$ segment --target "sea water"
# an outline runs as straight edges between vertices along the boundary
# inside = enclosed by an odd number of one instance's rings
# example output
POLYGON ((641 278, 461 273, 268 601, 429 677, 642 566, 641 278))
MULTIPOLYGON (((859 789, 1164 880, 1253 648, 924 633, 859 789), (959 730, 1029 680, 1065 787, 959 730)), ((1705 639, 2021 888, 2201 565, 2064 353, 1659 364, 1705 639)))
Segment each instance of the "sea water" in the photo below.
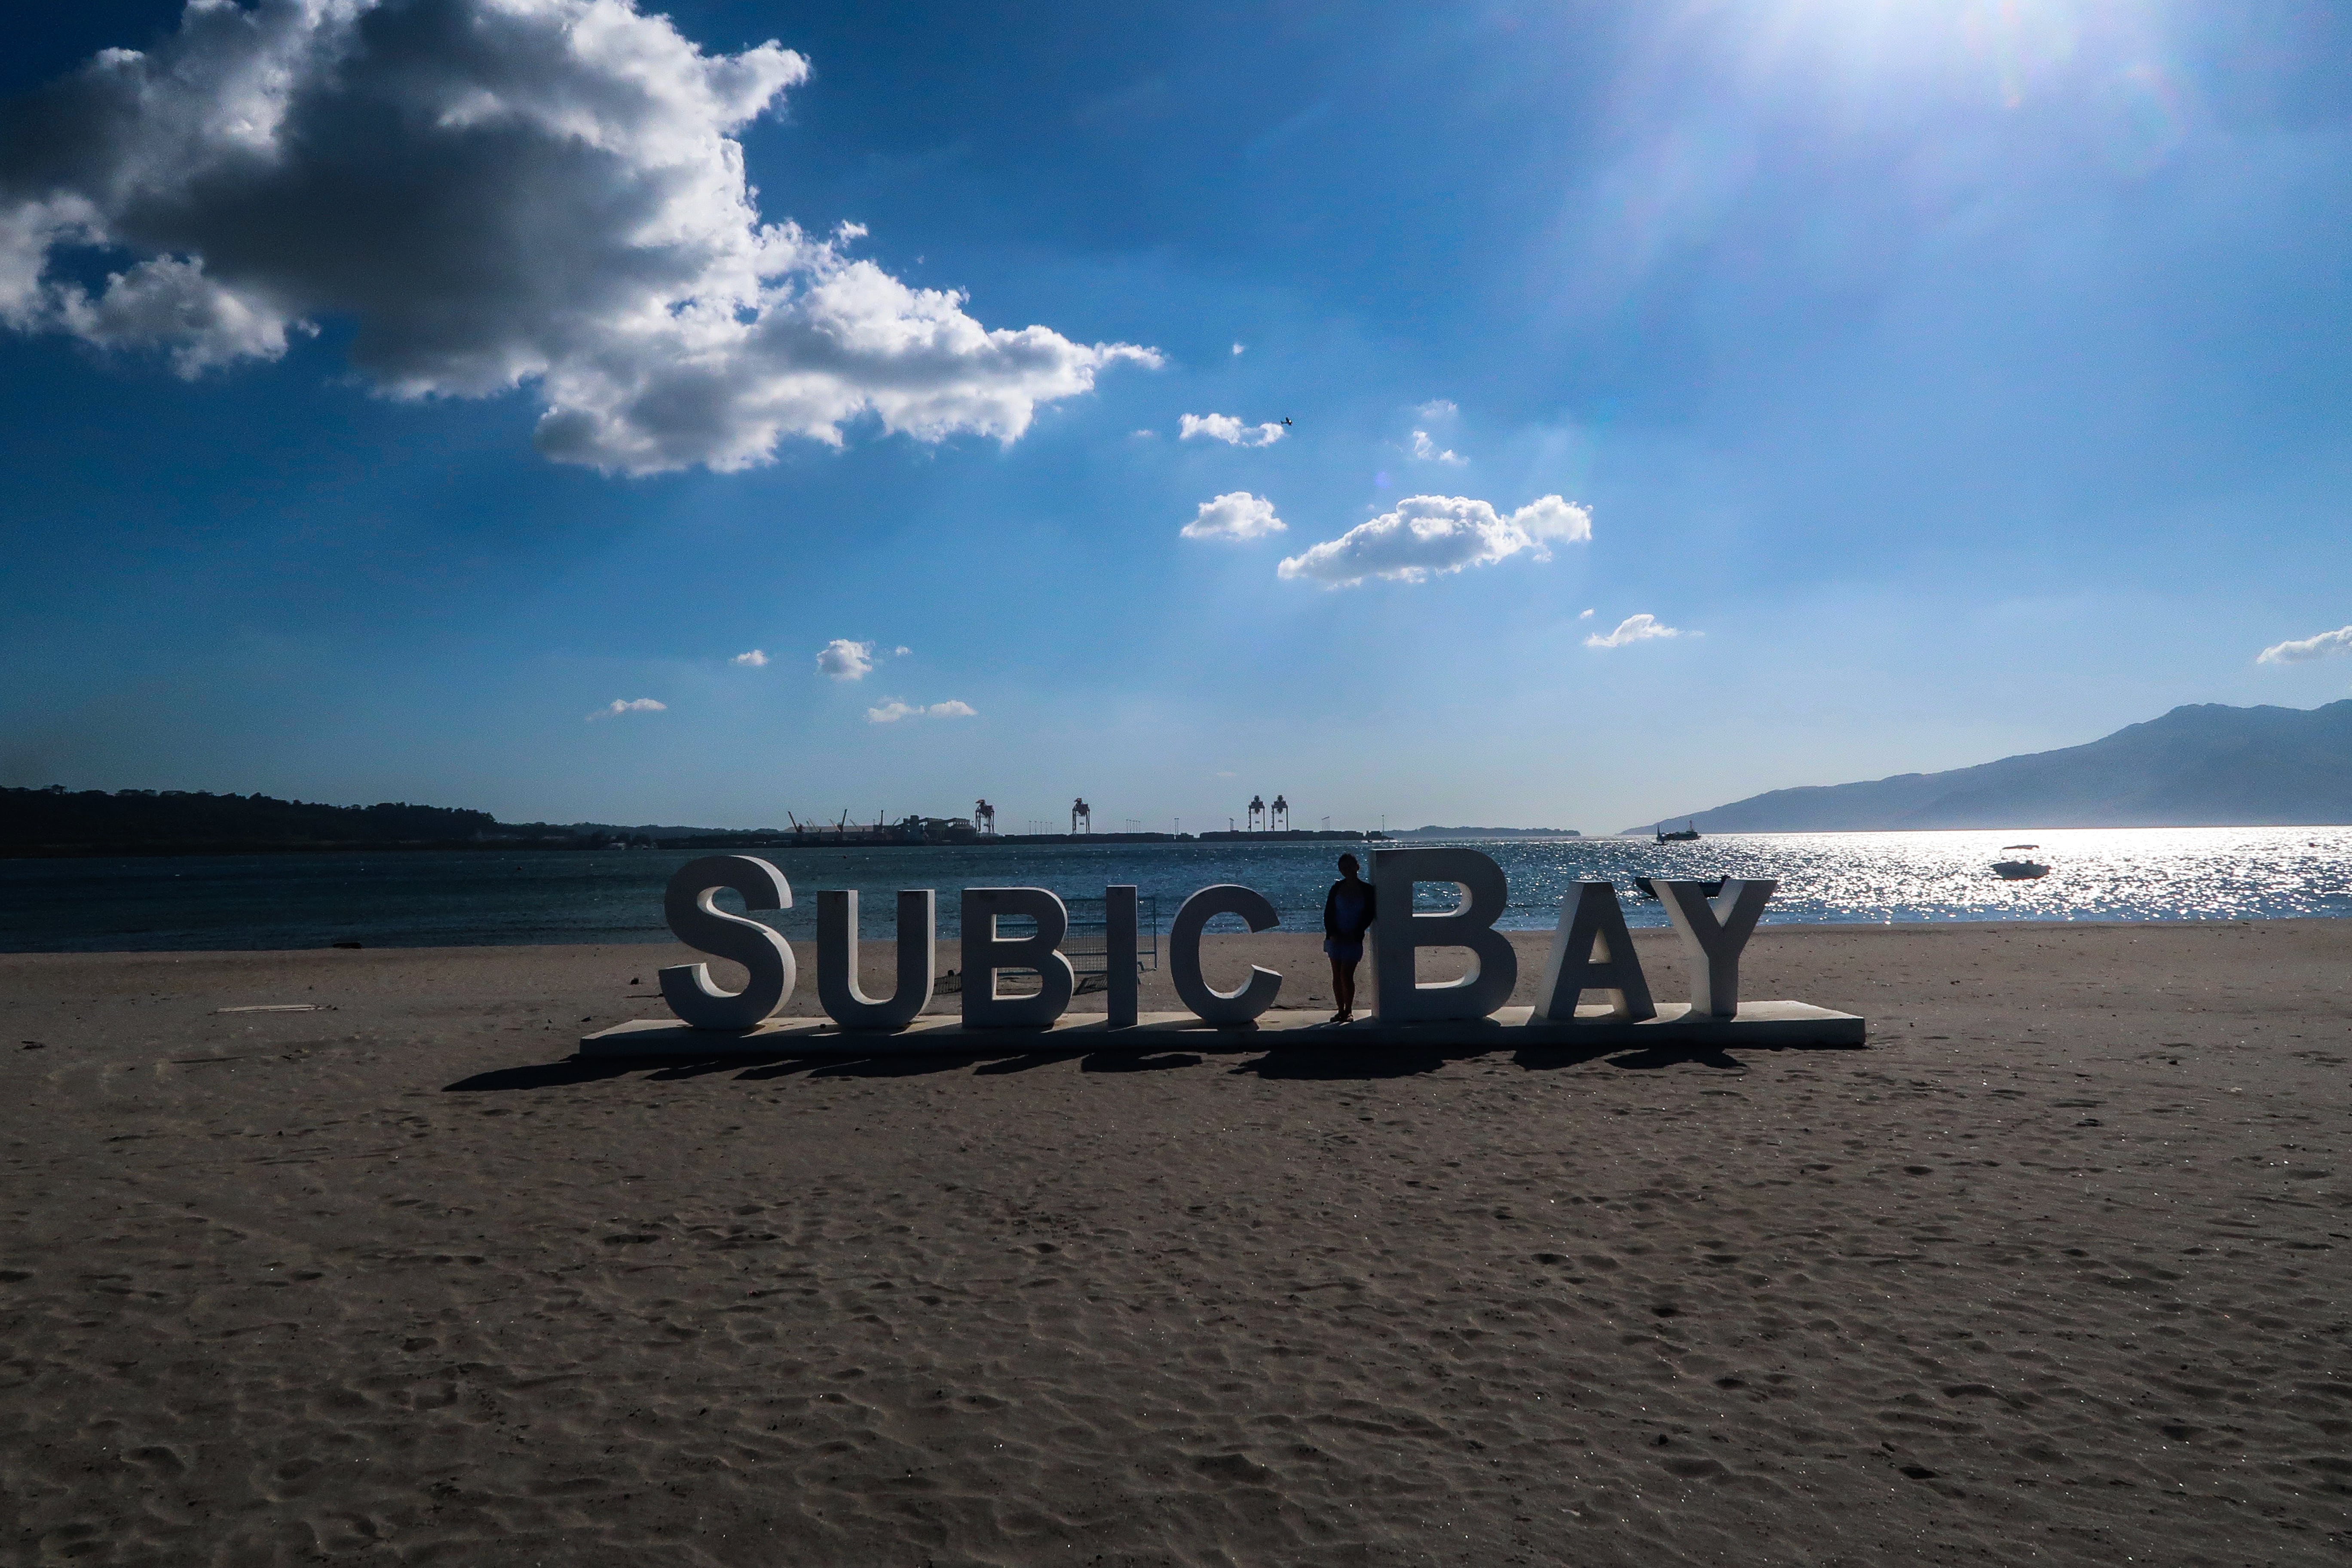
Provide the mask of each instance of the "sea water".
MULTIPOLYGON (((1731 835, 1664 846, 1638 837, 1466 841, 1502 864, 1509 881, 1507 929, 1549 928, 1567 886, 1581 879, 1615 882, 1633 925, 1664 925, 1660 906, 1633 890, 1633 878, 1776 878, 1780 885, 1765 916, 1772 922, 1931 922, 1988 921, 2154 921, 2352 915, 2352 827, 1731 835), (2037 881, 2006 882, 1990 869, 2004 846, 2021 842, 2053 869, 2037 881)), ((305 949, 352 941, 370 947, 663 941, 662 889, 689 851, 608 851, 300 853, 261 856, 0 860, 0 952, 305 949)), ((1245 883, 1275 902, 1284 929, 1316 931, 1340 843, 1180 843, 761 850, 792 882, 796 905, 768 918, 793 937, 813 938, 818 889, 857 888, 867 936, 887 939, 898 888, 938 889, 941 936, 958 934, 958 892, 965 886, 1042 886, 1069 898, 1098 898, 1107 883, 1133 883, 1154 907, 1162 931, 1185 895, 1214 882, 1245 883)), ((1448 908, 1453 889, 1424 886, 1418 905, 1448 908)))

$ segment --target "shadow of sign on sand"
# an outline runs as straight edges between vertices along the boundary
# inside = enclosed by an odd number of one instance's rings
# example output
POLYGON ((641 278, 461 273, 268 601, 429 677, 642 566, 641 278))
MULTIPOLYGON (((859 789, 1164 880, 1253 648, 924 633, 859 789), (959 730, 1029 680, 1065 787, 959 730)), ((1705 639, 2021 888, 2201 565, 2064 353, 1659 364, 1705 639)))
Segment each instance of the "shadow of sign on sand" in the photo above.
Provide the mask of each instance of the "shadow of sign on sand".
MULTIPOLYGON (((893 1053, 859 1058, 828 1054, 774 1055, 764 1058, 719 1053, 691 1061, 672 1058, 578 1057, 487 1071, 445 1085, 442 1093, 492 1093, 562 1089, 643 1074, 647 1081, 679 1081, 723 1074, 751 1082, 788 1078, 898 1078, 954 1073, 1000 1077, 1074 1060, 1082 1073, 1125 1073, 1180 1070, 1211 1065, 1211 1057, 1196 1052, 1035 1051, 1006 1055, 950 1049, 926 1053, 893 1053)), ((1551 1071, 1596 1064, 1638 1072, 1687 1065, 1741 1074, 1748 1066, 1719 1046, 1662 1044, 1628 1051, 1618 1046, 1516 1047, 1499 1043, 1455 1050, 1390 1048, 1366 1052, 1329 1047, 1279 1047, 1264 1050, 1225 1068, 1231 1075, 1285 1080, 1364 1081, 1415 1076, 1510 1052, 1509 1064, 1528 1071, 1551 1071)), ((1773 1045, 1756 1047, 1772 1051, 1859 1048, 1853 1046, 1773 1045)))

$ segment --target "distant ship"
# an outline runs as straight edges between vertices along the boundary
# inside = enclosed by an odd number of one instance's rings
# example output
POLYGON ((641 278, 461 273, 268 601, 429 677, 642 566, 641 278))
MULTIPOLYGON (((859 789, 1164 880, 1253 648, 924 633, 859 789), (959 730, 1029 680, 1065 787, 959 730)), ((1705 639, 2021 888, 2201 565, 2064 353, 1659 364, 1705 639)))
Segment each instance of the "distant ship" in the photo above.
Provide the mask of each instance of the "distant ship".
POLYGON ((1699 840, 1701 836, 1695 826, 1695 819, 1687 819, 1685 829, 1669 832, 1663 829, 1662 824, 1658 825, 1655 842, 1661 843, 1699 840))
MULTIPOLYGON (((1991 868, 2003 879, 2013 880, 2034 879, 2048 874, 2052 868, 2049 865, 2021 856, 2015 858, 2007 858, 1995 862, 1991 868)), ((2001 853, 2006 857, 2015 852, 2036 851, 2040 846, 2033 844, 2019 844, 2001 847, 2001 853)))

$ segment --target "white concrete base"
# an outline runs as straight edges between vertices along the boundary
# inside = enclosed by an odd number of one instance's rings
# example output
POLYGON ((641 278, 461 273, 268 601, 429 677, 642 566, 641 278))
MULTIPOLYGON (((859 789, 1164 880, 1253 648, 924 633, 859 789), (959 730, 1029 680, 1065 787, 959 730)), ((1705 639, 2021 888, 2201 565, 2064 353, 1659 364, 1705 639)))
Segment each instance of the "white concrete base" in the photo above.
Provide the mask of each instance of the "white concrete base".
POLYGON ((957 1015, 925 1016, 897 1031, 846 1030, 826 1018, 778 1018, 747 1030, 698 1030, 670 1020, 634 1020, 583 1037, 578 1050, 584 1057, 842 1056, 1117 1050, 1446 1047, 1513 1048, 1638 1047, 1654 1045, 1708 1045, 1720 1047, 1864 1046, 1867 1037, 1864 1018, 1788 1000, 1742 1003, 1735 1018, 1691 1017, 1688 1004, 1661 1004, 1658 1017, 1634 1024, 1608 1019, 1605 1008, 1580 1009, 1578 1024, 1530 1023, 1530 1007, 1505 1007, 1487 1018, 1468 1022, 1385 1025, 1374 1016, 1334 1026, 1321 1014, 1301 1010, 1268 1011, 1250 1026, 1215 1026, 1189 1013, 1144 1013, 1132 1026, 1111 1030, 1104 1014, 1066 1013, 1048 1028, 1010 1027, 966 1028, 957 1015))

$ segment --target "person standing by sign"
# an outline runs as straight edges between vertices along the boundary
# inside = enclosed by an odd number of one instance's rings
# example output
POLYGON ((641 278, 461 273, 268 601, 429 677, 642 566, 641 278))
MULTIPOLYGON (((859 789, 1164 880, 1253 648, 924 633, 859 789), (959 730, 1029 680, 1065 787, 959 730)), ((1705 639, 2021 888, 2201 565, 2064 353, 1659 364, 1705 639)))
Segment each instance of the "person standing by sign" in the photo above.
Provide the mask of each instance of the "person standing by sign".
POLYGON ((1359 860, 1351 854, 1342 854, 1337 864, 1342 877, 1328 891, 1324 912, 1325 952, 1330 957, 1336 1011, 1329 1022, 1341 1025, 1351 1021, 1356 990, 1356 970, 1362 957, 1365 932, 1376 919, 1374 889, 1359 877, 1359 860))

